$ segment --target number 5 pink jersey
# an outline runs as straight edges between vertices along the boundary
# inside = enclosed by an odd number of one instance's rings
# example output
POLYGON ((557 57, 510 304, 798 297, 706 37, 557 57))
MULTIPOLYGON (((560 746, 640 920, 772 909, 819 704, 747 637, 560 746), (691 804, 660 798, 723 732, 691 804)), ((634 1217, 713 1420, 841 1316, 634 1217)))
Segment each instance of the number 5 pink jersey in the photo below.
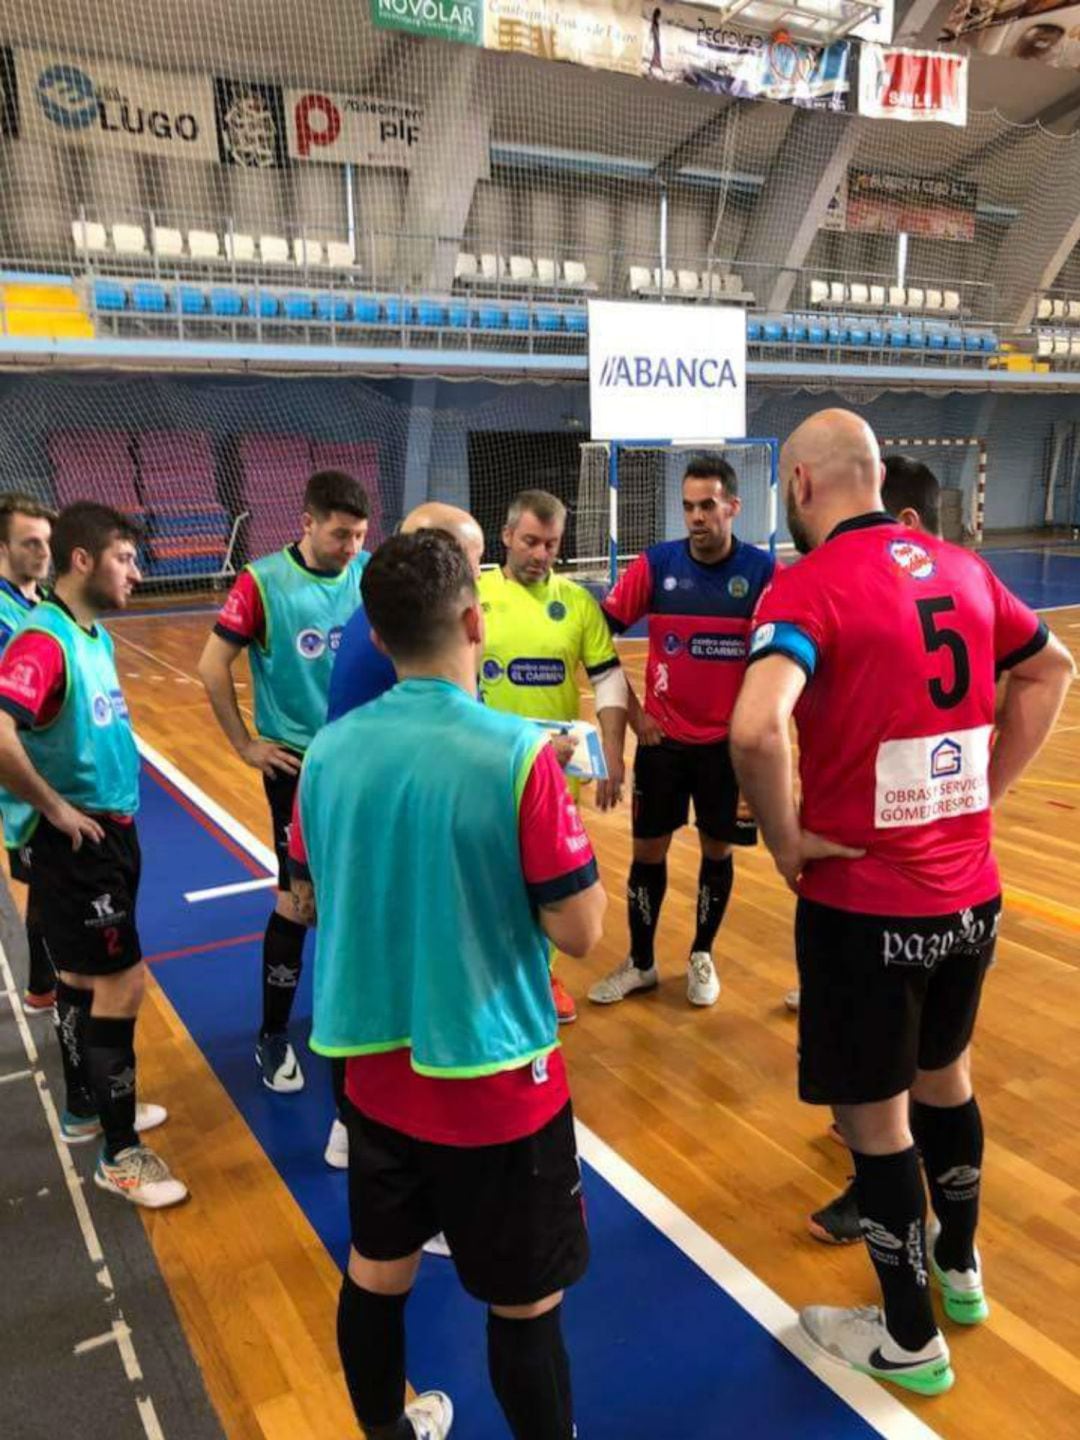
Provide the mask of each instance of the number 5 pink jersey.
POLYGON ((842 523, 816 551, 777 575, 755 612, 749 663, 782 653, 803 668, 809 680, 795 712, 799 738, 803 828, 867 852, 863 859, 819 861, 808 866, 799 889, 804 897, 837 908, 877 915, 932 916, 962 910, 994 897, 1001 887, 993 854, 987 777, 994 721, 996 677, 1045 646, 1048 631, 1035 614, 1004 587, 982 560, 961 548, 901 526, 880 512, 842 523))

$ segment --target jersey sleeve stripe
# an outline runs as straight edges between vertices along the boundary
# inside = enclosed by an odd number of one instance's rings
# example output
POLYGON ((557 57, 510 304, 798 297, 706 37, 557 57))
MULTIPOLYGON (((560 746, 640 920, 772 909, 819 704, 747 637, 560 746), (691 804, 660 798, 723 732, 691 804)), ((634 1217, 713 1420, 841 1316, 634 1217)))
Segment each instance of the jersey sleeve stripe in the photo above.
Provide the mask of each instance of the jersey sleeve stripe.
POLYGON ((1049 634, 1048 628, 1045 622, 1040 621, 1034 634, 1027 643, 998 661, 996 667, 998 676, 1040 652, 1048 644, 1049 634))
POLYGON ((17 726, 21 728, 34 728, 36 716, 17 702, 0 694, 0 709, 10 715, 15 721, 17 726))
POLYGON ((529 896, 536 906, 552 905, 590 888, 599 878, 597 862, 593 856, 585 864, 573 870, 545 881, 528 885, 529 896))
POLYGON ((585 667, 586 673, 591 680, 599 677, 618 667, 619 663, 618 657, 613 657, 597 665, 585 667))
POLYGON ((768 655, 779 654, 799 665, 809 680, 814 674, 818 658, 818 651, 815 642, 803 631, 790 622, 775 622, 758 626, 751 639, 748 663, 752 664, 768 655))
POLYGON ((242 647, 247 647, 251 642, 251 637, 240 634, 228 628, 219 621, 214 623, 213 630, 215 634, 229 643, 242 647))

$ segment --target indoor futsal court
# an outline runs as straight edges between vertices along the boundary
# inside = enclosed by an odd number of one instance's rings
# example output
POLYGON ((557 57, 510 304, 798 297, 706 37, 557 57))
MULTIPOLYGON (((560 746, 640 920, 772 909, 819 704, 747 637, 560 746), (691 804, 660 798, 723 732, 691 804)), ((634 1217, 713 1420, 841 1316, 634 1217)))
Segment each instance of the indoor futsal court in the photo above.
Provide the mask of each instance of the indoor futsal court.
MULTIPOLYGON (((812 698, 852 652, 782 609, 810 566, 836 634, 898 636, 893 672, 816 722, 812 702, 781 715, 796 758, 813 722, 856 771, 854 730, 905 689, 904 589, 977 575, 995 597, 997 699, 982 665, 983 720, 964 719, 973 665, 952 597, 916 601, 939 720, 882 734, 885 746, 923 744, 933 797, 980 762, 983 791, 955 824, 989 813, 994 750, 1034 734, 1040 655, 1080 657, 1080 5, 1029 0, 570 1, 326 0, 326 4, 27 0, 0 25, 0 802, 7 862, 0 879, 0 1440, 509 1440, 858 1440, 1075 1440, 1080 1424, 1080 692, 1074 677, 1027 766, 992 809, 1003 910, 971 1045, 986 1148, 953 1187, 932 1174, 916 1112, 972 1104, 915 1097, 910 1118, 932 1205, 978 1203, 978 1251, 990 1313, 959 1324, 921 1220, 900 1239, 856 1208, 842 1245, 807 1226, 846 1187, 866 1202, 901 1144, 848 1146, 798 1090, 815 1012, 796 1002, 796 901, 762 839, 741 848, 710 931, 709 827, 645 827, 633 761, 659 740, 695 757, 722 743, 733 825, 746 823, 755 747, 737 741, 740 687, 786 663, 812 698), (485 1107, 508 1073, 569 1079, 589 1261, 546 1320, 530 1307, 565 1282, 469 1295, 446 1255, 423 1253, 407 1305, 357 1267, 359 1194, 385 1201, 392 1169, 373 1132, 491 1161, 549 1127, 442 1143, 355 1100, 389 1056, 404 1057, 417 1097, 465 1084, 485 1107), (454 770, 459 726, 380 773, 378 745, 331 750, 332 732, 406 743, 369 719, 437 674, 407 648, 424 625, 475 661, 454 702, 477 681, 490 745, 515 744, 509 810, 474 787, 497 874, 486 930, 558 949, 552 918, 606 892, 600 939, 534 980, 532 1009, 471 906, 470 847, 435 862, 415 803, 393 799, 393 820, 325 833, 310 776, 324 763, 343 794, 454 770), (938 1394, 875 1378, 922 1342, 875 1350, 873 1374, 836 1362, 799 1322, 804 1306, 901 1306, 891 1267, 930 1294, 956 1382, 938 1394), (857 568, 820 560, 870 513, 889 530, 892 591, 862 614, 835 601, 857 568), (373 1377, 392 1302, 404 1316, 406 1397, 445 1391, 454 1409, 433 1421, 395 1403, 376 1420, 373 1377), (368 913, 402 948, 465 956, 459 987, 410 957, 410 1038, 400 1039, 395 947, 364 947, 368 913), (446 566, 456 565, 485 635, 429 619, 446 566), (536 725, 573 725, 579 695, 585 737, 568 762, 583 831, 536 725), (333 695, 353 643, 379 684, 336 721, 333 695), (352 952, 385 977, 359 1016, 343 1000, 352 952), (932 512, 890 496, 890 457, 932 487, 932 512), (368 1038, 338 1045, 349 1079, 340 1107, 324 1038, 339 1020, 368 1038), (627 717, 620 803, 606 796, 615 715, 627 717), (544 1350, 546 1390, 509 1344, 515 1325, 544 1350), (518 1051, 463 1055, 465 1031, 484 1046, 507 1015, 518 1051), (259 771, 270 751, 292 757, 284 801, 259 771), (645 993, 594 1002, 627 966, 645 993), (665 883, 647 904, 633 879, 666 863, 665 883), (407 638, 375 649, 367 610, 407 638), (421 1063, 422 1024, 445 1061, 421 1063), (647 931, 659 978, 635 956, 647 931)), ((940 915, 900 900, 863 911, 914 927, 940 915)), ((521 1247, 536 1274, 554 1222, 544 1210, 521 1247)), ((491 1201, 458 1172, 457 1217, 491 1201)), ((393 1265, 416 1247, 391 1242, 362 1263, 393 1265)), ((833 1104, 865 1112, 904 1086, 833 1104)), ((954 853, 942 800, 934 854, 954 853)), ((476 1265, 500 1266, 469 1230, 476 1265)), ((857 864, 864 849, 801 866, 857 864)))

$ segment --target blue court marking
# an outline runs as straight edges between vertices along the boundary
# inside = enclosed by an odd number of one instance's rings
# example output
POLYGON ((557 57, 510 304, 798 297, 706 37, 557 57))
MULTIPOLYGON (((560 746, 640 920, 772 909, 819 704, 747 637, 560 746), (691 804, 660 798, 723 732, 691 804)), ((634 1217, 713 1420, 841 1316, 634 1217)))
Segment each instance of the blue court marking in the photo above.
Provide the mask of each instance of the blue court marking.
POLYGON ((1080 556, 1062 554, 1047 550, 1018 548, 981 551, 982 556, 997 576, 1027 604, 1035 609, 1049 609, 1080 604, 1080 556))
MULTIPOLYGON (((588 1275, 568 1296, 565 1312, 581 1440, 642 1440, 649 1438, 753 1432, 757 1440, 798 1436, 851 1440, 878 1434, 614 1189, 586 1165, 584 1179, 594 1256, 588 1275)), ((332 1116, 329 1066, 305 1048, 311 1012, 310 964, 300 984, 291 1033, 307 1077, 306 1088, 296 1096, 274 1096, 257 1082, 252 1054, 259 1009, 261 937, 271 898, 264 890, 190 904, 183 892, 245 880, 262 871, 152 769, 144 767, 140 824, 145 869, 138 916, 145 952, 171 1003, 334 1259, 344 1264, 348 1246, 347 1177, 326 1167, 321 1153, 332 1116), (156 960, 154 956, 179 950, 197 952, 156 960)), ((445 1387, 455 1399, 457 1430, 467 1440, 505 1440, 506 1428, 487 1385, 484 1308, 464 1293, 449 1262, 425 1257, 408 1310, 408 1377, 418 1388, 445 1387)))

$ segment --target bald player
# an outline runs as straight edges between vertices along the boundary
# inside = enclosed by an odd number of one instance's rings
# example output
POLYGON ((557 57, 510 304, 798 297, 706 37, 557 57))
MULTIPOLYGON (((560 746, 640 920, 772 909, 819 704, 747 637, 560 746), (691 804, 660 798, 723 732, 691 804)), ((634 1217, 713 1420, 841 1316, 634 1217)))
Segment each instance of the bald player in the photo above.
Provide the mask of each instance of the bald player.
POLYGON ((853 1154, 861 1228, 882 1290, 883 1308, 808 1307, 799 1320, 810 1341, 837 1362, 925 1395, 942 1394, 954 1381, 949 1349, 935 1322, 928 1287, 932 1273, 952 1321, 976 1325, 988 1316, 976 1236, 983 1150, 982 1124, 971 1084, 970 1044, 985 971, 992 961, 1001 908, 1000 879, 991 848, 991 809, 1039 751, 1054 724, 1075 669, 1067 652, 976 555, 900 525, 881 508, 881 459, 870 427, 850 411, 828 410, 809 418, 783 446, 780 471, 791 534, 805 560, 778 574, 755 616, 747 675, 732 720, 732 747, 737 774, 779 872, 798 895, 795 940, 800 979, 799 1090, 805 1102, 829 1105, 853 1154), (799 737, 801 812, 794 803, 789 722, 794 715, 799 737), (996 671, 1011 672, 993 751, 996 671), (935 1218, 927 1231, 925 1198, 915 1138, 923 1159, 935 1218))

